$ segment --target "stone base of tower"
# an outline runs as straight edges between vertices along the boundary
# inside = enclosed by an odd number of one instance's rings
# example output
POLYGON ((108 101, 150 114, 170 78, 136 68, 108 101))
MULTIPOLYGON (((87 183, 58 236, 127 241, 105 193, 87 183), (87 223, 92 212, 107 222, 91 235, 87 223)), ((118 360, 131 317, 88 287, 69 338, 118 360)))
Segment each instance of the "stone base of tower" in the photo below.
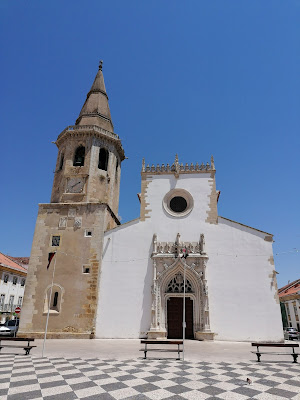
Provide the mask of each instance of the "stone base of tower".
MULTIPOLYGON (((47 339, 92 339, 94 338, 94 334, 90 333, 84 333, 64 332, 50 332, 48 333, 47 334, 47 339)), ((27 338, 44 339, 45 332, 18 332, 18 337, 21 338, 27 338)))

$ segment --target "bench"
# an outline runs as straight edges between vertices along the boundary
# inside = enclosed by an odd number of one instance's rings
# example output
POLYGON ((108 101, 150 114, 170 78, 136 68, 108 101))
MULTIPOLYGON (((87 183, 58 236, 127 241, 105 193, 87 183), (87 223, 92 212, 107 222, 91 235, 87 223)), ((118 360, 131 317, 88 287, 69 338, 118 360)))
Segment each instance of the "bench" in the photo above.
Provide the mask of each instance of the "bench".
POLYGON ((33 347, 37 347, 38 346, 34 346, 29 343, 34 341, 34 338, 23 338, 7 337, 9 338, 0 337, 0 352, 2 348, 23 348, 25 351, 25 355, 29 355, 30 351, 33 347), (27 344, 24 344, 26 343, 20 345, 14 344, 4 344, 1 342, 7 342, 5 341, 13 342, 11 341, 18 342, 27 342, 27 344))
POLYGON ((256 346, 257 347, 257 351, 252 351, 253 354, 254 352, 257 356, 257 361, 260 362, 260 358, 262 354, 281 355, 291 355, 293 358, 293 363, 297 363, 297 358, 299 354, 295 352, 295 348, 300 346, 298 345, 300 344, 295 344, 275 343, 252 343, 252 346, 256 346), (292 348, 292 352, 261 352, 258 347, 271 347, 288 348, 292 348))
POLYGON ((164 352, 175 352, 178 354, 178 358, 176 358, 176 360, 180 360, 180 354, 183 350, 180 346, 184 345, 183 344, 183 340, 141 340, 141 344, 145 345, 144 349, 139 349, 144 352, 144 359, 148 358, 147 357, 147 351, 164 352), (177 345, 177 348, 168 349, 162 348, 149 348, 148 345, 168 345, 166 346, 173 345, 177 345))

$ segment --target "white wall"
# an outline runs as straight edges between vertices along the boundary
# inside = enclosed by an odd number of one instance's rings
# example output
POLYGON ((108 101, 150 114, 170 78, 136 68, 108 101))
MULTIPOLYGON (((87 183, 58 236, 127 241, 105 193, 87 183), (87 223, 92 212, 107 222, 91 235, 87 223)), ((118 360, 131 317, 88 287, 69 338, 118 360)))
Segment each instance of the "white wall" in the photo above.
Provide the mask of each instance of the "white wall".
POLYGON ((205 222, 209 208, 209 197, 211 193, 210 174, 182 174, 178 180, 172 175, 155 175, 149 177, 150 182, 147 189, 147 202, 151 211, 144 222, 136 220, 107 232, 104 239, 104 247, 96 330, 96 336, 104 338, 134 338, 144 336, 150 327, 151 293, 153 270, 151 257, 152 249, 152 237, 156 232, 158 241, 175 241, 178 232, 181 236, 181 241, 199 241, 201 232, 205 234, 206 250, 209 259, 207 265, 207 279, 209 295, 211 330, 217 334, 215 339, 224 340, 260 340, 277 341, 282 340, 282 327, 276 286, 272 280, 274 266, 269 262, 272 255, 272 244, 264 240, 266 234, 219 217, 218 225, 205 222), (190 214, 180 218, 171 216, 163 209, 162 202, 167 192, 175 188, 185 189, 193 196, 194 207, 190 214))

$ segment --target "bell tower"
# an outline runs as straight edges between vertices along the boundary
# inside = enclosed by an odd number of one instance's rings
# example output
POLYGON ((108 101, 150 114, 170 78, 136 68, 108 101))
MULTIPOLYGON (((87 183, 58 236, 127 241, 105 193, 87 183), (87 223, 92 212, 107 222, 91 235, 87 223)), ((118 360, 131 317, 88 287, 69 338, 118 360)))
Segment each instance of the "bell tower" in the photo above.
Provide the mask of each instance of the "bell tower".
POLYGON ((58 153, 51 199, 51 203, 67 203, 74 202, 107 203, 116 216, 118 211, 121 163, 125 157, 120 138, 114 132, 102 70, 102 61, 100 61, 99 68, 92 86, 74 126, 69 126, 62 131, 55 142, 58 148, 58 153))
POLYGON ((121 163, 125 157, 123 148, 119 136, 114 132, 102 70, 102 62, 100 62, 99 69, 75 125, 66 127, 59 135, 55 143, 59 147, 50 204, 39 204, 39 208, 31 252, 19 332, 20 336, 43 337, 48 317, 48 337, 53 338, 75 337, 86 338, 93 336, 95 326, 99 286, 100 282, 104 232, 120 224, 117 216, 118 211, 121 163))

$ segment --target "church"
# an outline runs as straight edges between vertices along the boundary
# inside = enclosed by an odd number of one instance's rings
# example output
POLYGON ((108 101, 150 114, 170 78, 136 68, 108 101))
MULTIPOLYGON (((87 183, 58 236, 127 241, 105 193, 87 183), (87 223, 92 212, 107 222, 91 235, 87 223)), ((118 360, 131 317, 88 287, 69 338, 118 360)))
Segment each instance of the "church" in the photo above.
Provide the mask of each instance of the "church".
POLYGON ((214 159, 188 163, 171 154, 164 164, 153 166, 141 160, 140 216, 136 219, 121 225, 118 216, 121 164, 125 157, 120 137, 114 132, 102 70, 102 61, 99 69, 75 125, 66 127, 58 136, 56 142, 58 152, 50 204, 40 204, 32 246, 19 332, 20 336, 43 337, 48 317, 48 338, 147 338, 152 339, 183 338, 203 340, 254 341, 278 342, 283 340, 283 334, 272 247, 273 235, 218 215, 219 192, 216 187, 216 171, 214 159))

